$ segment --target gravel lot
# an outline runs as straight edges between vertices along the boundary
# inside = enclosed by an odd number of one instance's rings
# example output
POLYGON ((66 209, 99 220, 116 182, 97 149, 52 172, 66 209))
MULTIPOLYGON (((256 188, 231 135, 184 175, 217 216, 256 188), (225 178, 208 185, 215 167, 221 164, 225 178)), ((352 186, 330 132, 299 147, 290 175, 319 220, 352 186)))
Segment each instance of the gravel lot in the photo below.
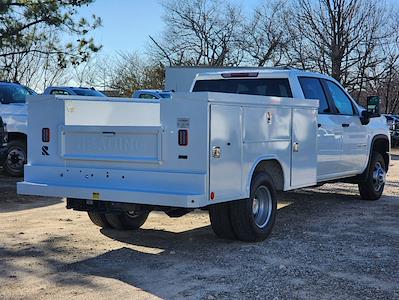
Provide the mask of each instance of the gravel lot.
POLYGON ((0 173, 0 299, 100 299, 104 298, 151 299, 157 298, 176 299, 182 298, 195 299, 245 298, 280 299, 399 299, 399 151, 393 158, 383 199, 375 202, 361 201, 357 193, 357 187, 349 184, 337 184, 282 194, 276 225, 270 238, 264 242, 252 244, 220 240, 215 237, 210 227, 208 215, 203 212, 196 212, 179 219, 171 219, 161 213, 152 213, 142 229, 134 232, 119 232, 112 230, 100 230, 91 223, 86 214, 67 210, 62 199, 17 196, 15 192, 15 180, 0 173))

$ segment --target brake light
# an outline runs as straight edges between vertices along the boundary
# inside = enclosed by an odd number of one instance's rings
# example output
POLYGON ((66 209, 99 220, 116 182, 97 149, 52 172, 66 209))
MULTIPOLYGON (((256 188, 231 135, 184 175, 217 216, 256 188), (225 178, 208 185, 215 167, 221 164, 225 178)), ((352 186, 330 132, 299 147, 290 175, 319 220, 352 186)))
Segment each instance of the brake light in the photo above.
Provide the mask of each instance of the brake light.
POLYGON ((42 131, 42 142, 46 142, 46 143, 50 142, 50 129, 48 128, 43 128, 42 131))
POLYGON ((212 192, 210 194, 210 199, 213 200, 215 199, 215 194, 216 193, 212 192))
POLYGON ((258 77, 259 72, 238 72, 234 73, 223 73, 221 74, 223 78, 228 78, 245 77, 258 77))
POLYGON ((188 144, 188 130, 186 129, 182 129, 184 130, 178 130, 178 145, 181 146, 187 146, 188 144))

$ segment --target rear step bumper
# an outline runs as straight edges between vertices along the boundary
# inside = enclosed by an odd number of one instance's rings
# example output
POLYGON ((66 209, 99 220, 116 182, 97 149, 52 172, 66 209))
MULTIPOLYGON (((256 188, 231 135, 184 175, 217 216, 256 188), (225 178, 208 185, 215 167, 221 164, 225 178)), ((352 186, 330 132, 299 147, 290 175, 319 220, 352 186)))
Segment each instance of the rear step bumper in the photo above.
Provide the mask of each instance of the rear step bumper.
POLYGON ((206 190, 207 175, 202 173, 188 173, 163 171, 131 170, 87 168, 40 166, 29 164, 25 166, 24 182, 18 183, 17 190, 19 194, 31 195, 85 199, 97 201, 106 201, 176 207, 185 208, 198 208, 210 205, 206 190))
POLYGON ((167 192, 142 191, 134 190, 124 190, 74 186, 61 186, 27 182, 25 181, 17 183, 17 190, 19 194, 28 195, 37 195, 53 197, 63 197, 85 199, 89 199, 95 201, 113 201, 127 203, 138 204, 155 205, 188 208, 198 208, 206 206, 208 204, 204 194, 195 194, 167 192))

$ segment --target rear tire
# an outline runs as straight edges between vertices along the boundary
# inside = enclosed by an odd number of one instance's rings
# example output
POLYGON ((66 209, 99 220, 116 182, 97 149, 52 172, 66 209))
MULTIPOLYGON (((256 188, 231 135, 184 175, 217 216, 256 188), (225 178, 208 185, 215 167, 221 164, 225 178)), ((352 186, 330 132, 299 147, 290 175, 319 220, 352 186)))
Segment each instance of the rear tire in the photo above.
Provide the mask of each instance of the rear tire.
POLYGON ((6 159, 3 165, 5 171, 10 175, 14 177, 19 177, 23 176, 24 172, 24 166, 27 160, 27 151, 26 142, 22 140, 10 140, 7 145, 7 150, 6 159))
POLYGON ((149 213, 148 212, 137 214, 131 214, 127 212, 122 212, 124 213, 114 214, 105 214, 105 217, 108 222, 114 229, 123 230, 132 230, 140 228, 145 222, 148 217, 149 213))
POLYGON ((271 232, 275 222, 277 207, 277 197, 276 192, 272 178, 267 173, 258 173, 251 182, 250 198, 231 202, 230 205, 230 215, 233 229, 237 238, 242 241, 253 242, 265 240, 271 232))
POLYGON ((212 228, 214 232, 219 238, 228 239, 236 239, 231 222, 230 213, 230 203, 222 203, 218 204, 212 205, 209 208, 209 215, 212 228))
POLYGON ((382 155, 378 152, 373 152, 372 155, 369 168, 368 169, 368 173, 366 177, 366 180, 358 184, 360 195, 363 200, 370 200, 372 201, 380 199, 384 189, 385 183, 386 169, 385 162, 382 155))
POLYGON ((101 213, 89 211, 88 214, 89 217, 92 222, 96 225, 102 228, 109 228, 111 227, 106 218, 104 213, 101 213))

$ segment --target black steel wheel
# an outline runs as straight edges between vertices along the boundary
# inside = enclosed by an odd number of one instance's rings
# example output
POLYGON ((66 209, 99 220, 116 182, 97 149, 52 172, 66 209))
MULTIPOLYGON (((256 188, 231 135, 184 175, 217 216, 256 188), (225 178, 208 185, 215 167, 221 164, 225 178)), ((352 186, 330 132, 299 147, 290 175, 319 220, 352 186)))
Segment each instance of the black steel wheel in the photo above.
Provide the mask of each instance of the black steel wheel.
POLYGON ((368 173, 364 181, 358 184, 360 194, 362 199, 367 200, 379 200, 383 192, 386 180, 386 169, 385 162, 382 155, 378 152, 373 152, 372 155, 369 168, 368 169, 368 173))
POLYGON ((24 166, 27 161, 27 151, 26 142, 21 140, 13 140, 7 143, 7 154, 3 166, 6 172, 10 175, 15 177, 19 177, 23 176, 24 172, 24 166))

